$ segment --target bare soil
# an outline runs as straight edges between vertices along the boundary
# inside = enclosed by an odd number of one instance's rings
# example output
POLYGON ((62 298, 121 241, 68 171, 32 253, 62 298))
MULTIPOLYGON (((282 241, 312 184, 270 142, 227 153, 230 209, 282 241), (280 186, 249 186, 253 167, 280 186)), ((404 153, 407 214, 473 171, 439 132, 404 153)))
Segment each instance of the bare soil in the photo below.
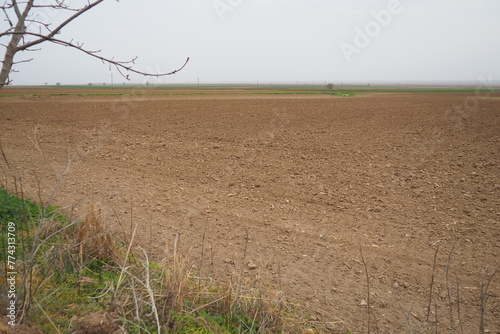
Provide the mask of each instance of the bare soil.
POLYGON ((123 330, 121 330, 119 325, 114 321, 119 317, 116 315, 107 313, 103 311, 98 312, 93 312, 86 315, 77 320, 77 329, 71 333, 74 334, 124 334, 123 330))
POLYGON ((29 326, 21 324, 22 325, 16 325, 15 327, 8 325, 7 324, 10 319, 6 317, 2 316, 1 318, 0 316, 0 334, 43 334, 42 330, 40 329, 36 326, 29 326))
MULTIPOLYGON (((2 183, 14 189, 13 176, 21 177, 26 196, 49 200, 54 193, 54 204, 65 206, 72 216, 85 215, 84 203, 97 203, 105 210, 110 229, 119 237, 128 236, 136 223, 139 227, 138 239, 158 261, 172 251, 175 234, 180 233, 180 250, 188 256, 201 274, 225 281, 235 272, 242 272, 249 279, 269 282, 289 300, 307 307, 317 322, 342 322, 355 333, 367 332, 369 314, 371 333, 423 332, 429 299, 432 305, 429 317, 433 329, 436 309, 440 334, 461 325, 465 333, 478 333, 480 317, 480 281, 499 267, 500 227, 500 98, 492 93, 478 97, 471 93, 367 93, 351 97, 335 97, 327 95, 253 95, 243 94, 147 96, 0 96, 0 140, 9 165, 2 161, 2 183), (430 291, 434 254, 439 246, 431 299, 430 291), (450 299, 454 322, 450 325, 450 299), (367 296, 367 271, 371 296, 367 296)), ((486 330, 500 334, 500 283, 498 274, 490 283, 484 316, 486 330)))

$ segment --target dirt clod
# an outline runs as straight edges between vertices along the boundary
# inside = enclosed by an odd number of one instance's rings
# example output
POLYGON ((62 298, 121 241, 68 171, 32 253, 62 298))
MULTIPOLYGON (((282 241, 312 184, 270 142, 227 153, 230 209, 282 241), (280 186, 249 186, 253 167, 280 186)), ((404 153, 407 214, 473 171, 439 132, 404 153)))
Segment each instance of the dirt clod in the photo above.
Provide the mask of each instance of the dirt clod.
POLYGON ((115 314, 110 314, 104 311, 99 311, 90 313, 84 316, 77 321, 77 329, 71 334, 124 334, 119 325, 114 321, 118 318, 115 314))
POLYGON ((0 317, 0 334, 44 334, 40 328, 36 326, 30 326, 22 324, 17 325, 15 326, 11 326, 7 324, 7 318, 5 317, 0 317))

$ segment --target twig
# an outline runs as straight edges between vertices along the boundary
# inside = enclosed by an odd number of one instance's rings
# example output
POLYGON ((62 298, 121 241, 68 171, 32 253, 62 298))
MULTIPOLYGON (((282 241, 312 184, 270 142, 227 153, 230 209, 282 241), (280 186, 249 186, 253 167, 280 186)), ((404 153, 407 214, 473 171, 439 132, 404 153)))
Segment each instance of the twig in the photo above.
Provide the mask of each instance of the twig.
POLYGON ((139 305, 136 292, 134 280, 131 280, 131 289, 132 291, 135 308, 136 320, 139 321, 140 321, 141 317, 140 316, 139 305))
POLYGON ((215 255, 215 251, 213 247, 212 243, 210 243, 210 254, 211 260, 210 258, 211 272, 212 276, 214 273, 214 268, 215 260, 214 262, 215 255))
POLYGON ((9 32, 3 34, 12 35, 20 34, 24 36, 30 36, 37 37, 37 40, 26 44, 17 48, 16 52, 25 50, 31 46, 45 42, 50 42, 59 45, 72 48, 80 51, 89 56, 96 58, 104 63, 107 63, 115 67, 121 76, 127 80, 131 80, 129 76, 122 71, 130 72, 145 76, 156 77, 169 76, 181 71, 187 65, 191 57, 187 57, 184 63, 178 68, 169 72, 161 73, 150 73, 138 70, 127 64, 134 64, 137 57, 129 61, 120 61, 98 55, 101 50, 90 50, 83 48, 83 44, 78 43, 76 44, 71 41, 66 41, 59 39, 36 33, 24 31, 19 33, 15 32, 9 32))
POLYGON ((367 330, 368 334, 372 333, 371 332, 371 319, 370 321, 371 316, 371 312, 370 307, 371 307, 370 288, 370 283, 368 270, 363 254, 362 248, 360 245, 360 253, 365 272, 367 281, 367 330))
MULTIPOLYGON (((135 322, 129 320, 125 318, 123 318, 119 320, 126 323, 127 323, 137 328, 138 329, 143 331, 148 334, 152 334, 151 333, 147 328, 140 325, 135 322)), ((122 327, 122 329, 125 334, 126 332, 122 327)), ((140 331, 138 332, 141 333, 140 331)))
POLYGON ((179 232, 177 232, 175 236, 174 243, 174 247, 173 251, 174 261, 176 262, 178 247, 179 238, 180 238, 179 232))
POLYGON ((460 283, 457 271, 455 274, 456 276, 456 281, 457 299, 457 313, 459 325, 461 333, 462 334, 464 334, 463 323, 462 324, 461 312, 460 303, 461 305, 460 298, 460 283))
POLYGON ((131 249, 134 239, 138 225, 137 223, 133 231, 126 254, 124 258, 124 262, 123 263, 121 272, 119 278, 117 282, 116 291, 118 290, 123 280, 123 277, 126 270, 126 265, 131 249))
MULTIPOLYGON (((205 226, 204 231, 202 237, 201 254, 199 270, 199 274, 200 278, 203 278, 202 271, 203 267, 204 253, 204 247, 206 234, 208 225, 208 220, 206 223, 205 221, 205 226)), ((201 279, 200 282, 201 284, 201 279)))
POLYGON ((57 327, 49 316, 41 306, 38 302, 34 296, 31 296, 31 298, 40 309, 45 316, 57 332, 57 333, 61 334, 61 333, 58 328, 58 325, 57 327))
POLYGON ((150 272, 149 261, 147 253, 141 246, 137 247, 144 253, 145 259, 144 267, 145 271, 145 280, 143 285, 147 290, 150 300, 150 304, 154 314, 156 322, 157 328, 157 333, 160 334, 161 332, 161 326, 159 318, 158 312, 155 301, 154 293, 150 283, 150 272))
POLYGON ((448 300, 450 322, 451 332, 453 334, 455 333, 454 317, 453 312, 453 304, 452 297, 451 286, 449 278, 449 269, 454 252, 455 244, 456 246, 456 240, 453 245, 449 255, 448 258, 445 271, 446 281, 448 300))
POLYGON ((126 238, 126 233, 122 223, 119 215, 112 204, 110 200, 108 200, 108 202, 109 206, 115 215, 119 226, 120 226, 121 229, 123 234, 123 240, 127 239, 126 238))
POLYGON ((435 252, 434 257, 432 273, 430 286, 429 295, 429 300, 427 309, 426 320, 427 324, 429 322, 429 318, 430 314, 432 299, 433 292, 433 288, 435 276, 435 270, 437 261, 437 257, 439 249, 439 245, 438 245, 435 252))
POLYGON ((240 269, 240 273, 238 279, 239 282, 238 283, 237 292, 235 298, 239 300, 240 298, 242 286, 243 282, 242 283, 243 272, 245 264, 246 256, 247 256, 247 252, 249 241, 249 231, 248 226, 246 229, 245 244, 242 261, 243 262, 241 267, 240 269))
POLYGON ((436 318, 435 325, 435 334, 438 334, 438 309, 437 304, 438 303, 434 302, 435 320, 436 318))
POLYGON ((246 230, 246 238, 244 252, 243 256, 243 260, 245 260, 247 254, 247 250, 249 241, 249 231, 247 227, 246 230))
POLYGON ((496 268, 496 270, 491 274, 486 283, 486 285, 484 281, 486 273, 486 268, 483 267, 483 269, 481 273, 479 285, 480 297, 480 325, 479 323, 480 330, 480 334, 485 334, 484 317, 486 305, 488 299, 488 295, 487 292, 489 288, 489 286, 495 275, 496 275, 500 268, 496 268))
POLYGON ((2 142, 0 140, 0 152, 10 172, 11 171, 12 171, 11 167, 6 156, 5 152, 3 148, 2 142))

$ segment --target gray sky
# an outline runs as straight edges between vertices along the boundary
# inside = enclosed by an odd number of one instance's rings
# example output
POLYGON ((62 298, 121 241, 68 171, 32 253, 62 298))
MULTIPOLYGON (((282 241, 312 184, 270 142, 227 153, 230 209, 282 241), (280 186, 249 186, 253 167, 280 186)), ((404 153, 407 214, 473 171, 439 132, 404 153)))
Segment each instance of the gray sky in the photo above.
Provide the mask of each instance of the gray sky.
MULTIPOLYGON (((235 0, 109 0, 89 12, 64 30, 60 37, 82 42, 89 48, 102 50, 102 55, 124 60, 138 56, 136 68, 148 71, 170 71, 182 65, 187 56, 192 59, 183 71, 173 76, 145 79, 139 76, 131 76, 133 82, 168 83, 196 83, 199 76, 201 83, 320 83, 383 82, 387 83, 426 82, 478 82, 479 78, 492 78, 498 84, 500 77, 500 0, 494 0, 235 0)), ((71 49, 55 45, 44 44, 38 53, 20 54, 16 60, 31 57, 36 58, 32 62, 15 66, 20 72, 12 75, 15 84, 37 84, 50 83, 75 84, 93 82, 111 82, 109 66, 71 49)), ((61 17, 47 11, 41 16, 57 22, 61 17)), ((125 81, 113 70, 115 84, 125 81)))

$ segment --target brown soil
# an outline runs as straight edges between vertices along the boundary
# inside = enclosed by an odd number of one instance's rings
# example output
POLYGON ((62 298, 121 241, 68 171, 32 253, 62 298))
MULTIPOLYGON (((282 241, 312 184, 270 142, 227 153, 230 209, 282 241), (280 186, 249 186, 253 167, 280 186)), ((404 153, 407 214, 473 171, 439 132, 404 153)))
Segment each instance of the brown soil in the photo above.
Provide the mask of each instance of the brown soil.
MULTIPOLYGON (((433 289, 431 321, 437 306, 439 332, 448 332, 450 324, 448 286, 451 293, 454 325, 458 327, 458 308, 465 333, 477 332, 480 315, 479 283, 482 271, 487 276, 499 267, 500 227, 500 99, 480 97, 465 93, 369 93, 351 97, 314 96, 304 95, 82 96, 0 97, 0 138, 9 166, 2 161, 3 179, 13 189, 12 175, 20 176, 29 197, 49 199, 57 178, 71 161, 55 192, 54 204, 75 207, 71 214, 85 214, 79 204, 93 202, 106 209, 109 226, 117 235, 130 234, 131 226, 139 223, 139 241, 159 260, 171 249, 176 233, 181 233, 180 247, 202 274, 223 280, 242 267, 247 278, 261 278, 282 289, 289 300, 308 307, 319 321, 343 321, 354 333, 367 332, 367 283, 361 248, 370 280, 370 326, 372 333, 419 332, 426 317, 434 255, 439 244, 433 289), (461 302, 457 302, 457 278, 461 302)), ((491 282, 484 315, 486 328, 492 333, 500 333, 499 274, 491 282)))
POLYGON ((40 329, 36 326, 29 326, 21 324, 21 325, 12 326, 7 324, 9 320, 7 317, 0 317, 0 334, 43 334, 42 330, 40 329))
POLYGON ((118 316, 114 315, 101 311, 97 312, 93 312, 77 320, 77 329, 71 333, 73 334, 122 334, 124 333, 116 322, 118 316))

